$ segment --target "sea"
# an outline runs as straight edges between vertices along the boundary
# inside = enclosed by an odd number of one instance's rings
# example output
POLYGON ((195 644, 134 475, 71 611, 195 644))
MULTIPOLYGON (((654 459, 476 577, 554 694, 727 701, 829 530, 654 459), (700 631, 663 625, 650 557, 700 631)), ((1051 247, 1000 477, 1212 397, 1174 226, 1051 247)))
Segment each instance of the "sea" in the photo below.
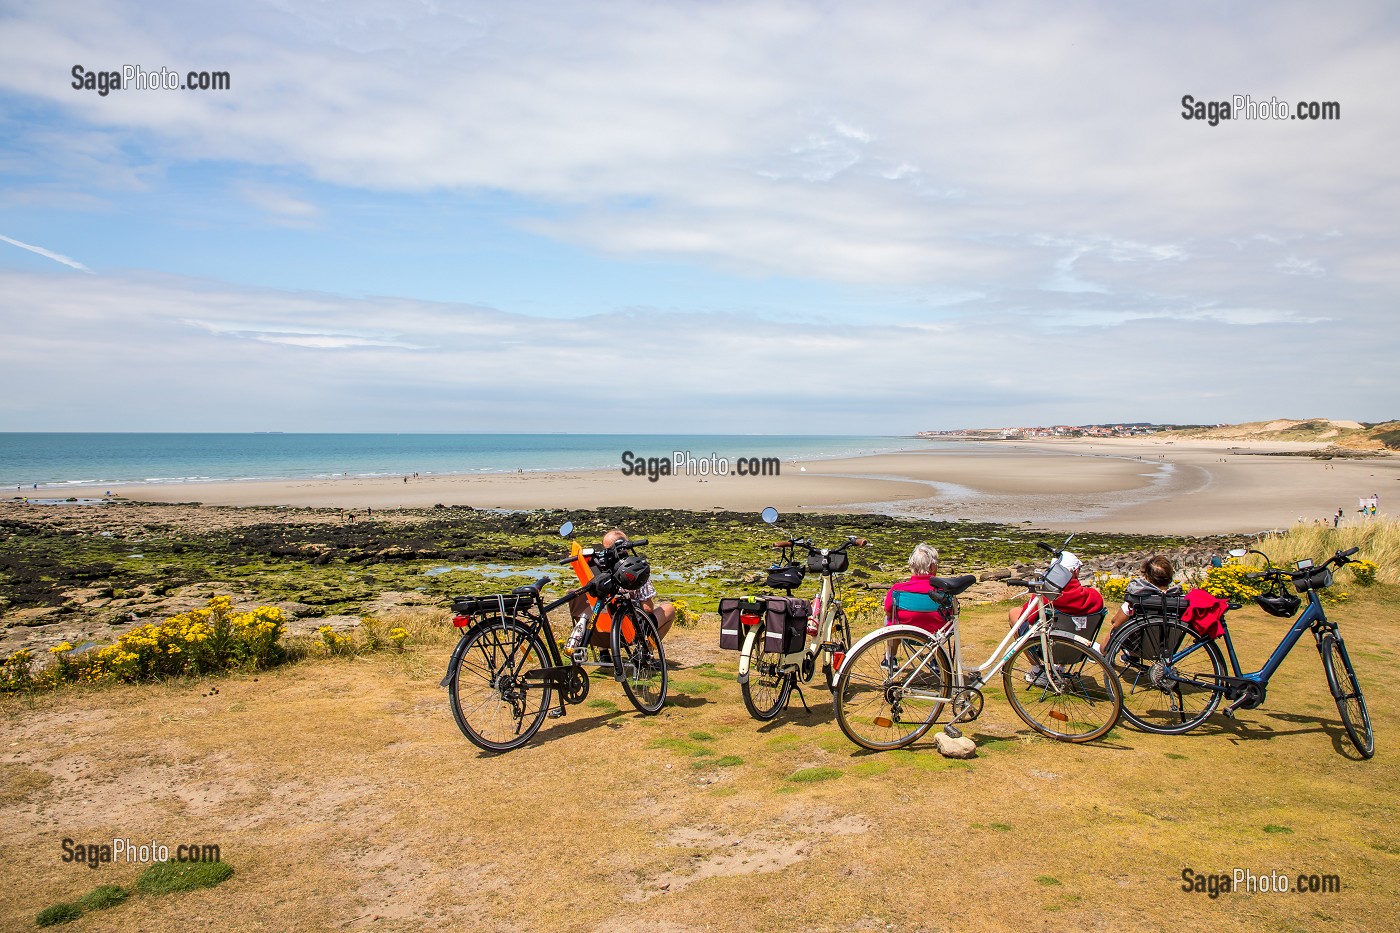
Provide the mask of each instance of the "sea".
POLYGON ((122 433, 0 432, 0 490, 73 490, 140 483, 157 484, 319 478, 555 471, 620 468, 626 451, 637 457, 673 457, 678 450, 697 458, 716 456, 733 462, 736 457, 777 457, 785 462, 940 447, 948 444, 913 437, 869 436, 530 434, 165 433, 122 433))

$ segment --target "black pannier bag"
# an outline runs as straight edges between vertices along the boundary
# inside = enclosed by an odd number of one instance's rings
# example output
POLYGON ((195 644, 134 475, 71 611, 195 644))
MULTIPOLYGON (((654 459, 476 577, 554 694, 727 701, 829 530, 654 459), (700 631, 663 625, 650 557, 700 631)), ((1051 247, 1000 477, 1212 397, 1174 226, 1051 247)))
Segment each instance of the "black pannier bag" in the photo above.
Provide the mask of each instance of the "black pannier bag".
MULTIPOLYGON (((1084 615, 1075 615, 1057 610, 1053 611, 1051 628, 1071 634, 1093 642, 1107 614, 1106 608, 1096 612, 1084 615)), ((1066 646, 1057 646, 1052 648, 1054 663, 1061 664, 1077 663, 1084 655, 1079 649, 1066 646)))
POLYGON ((1187 606, 1187 599, 1178 592, 1174 593, 1150 593, 1128 596, 1128 602, 1133 611, 1133 620, 1145 619, 1149 621, 1138 629, 1139 634, 1131 639, 1131 643, 1125 643, 1124 648, 1131 655, 1148 660, 1152 660, 1172 655, 1177 652, 1186 633, 1184 628, 1162 624, 1153 624, 1151 620, 1166 621, 1180 621, 1187 606))
POLYGON ((825 553, 815 552, 809 554, 807 562, 807 570, 814 573, 842 573, 846 571, 849 561, 845 550, 825 553))
POLYGON ((786 655, 800 652, 805 644, 807 625, 811 612, 811 603, 807 600, 795 597, 779 596, 766 597, 764 648, 766 652, 786 655))
POLYGON ((760 599, 726 597, 719 600, 719 611, 721 623, 720 636, 720 648, 724 650, 741 650, 749 626, 762 624, 764 620, 764 605, 760 599))

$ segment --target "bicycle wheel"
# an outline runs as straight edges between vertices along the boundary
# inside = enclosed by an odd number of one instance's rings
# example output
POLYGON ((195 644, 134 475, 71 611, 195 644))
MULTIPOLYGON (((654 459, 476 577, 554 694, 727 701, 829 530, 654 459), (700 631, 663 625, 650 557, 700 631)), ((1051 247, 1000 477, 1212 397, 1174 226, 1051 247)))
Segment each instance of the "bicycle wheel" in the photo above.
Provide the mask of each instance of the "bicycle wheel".
POLYGON ((523 680, 523 674, 550 665, 544 645, 534 632, 514 620, 495 619, 479 623, 468 631, 453 656, 454 675, 449 682, 450 705, 457 725, 470 741, 486 751, 503 752, 519 747, 529 740, 540 727, 550 706, 553 687, 548 683, 523 680))
POLYGON ((776 717, 781 710, 785 708, 795 681, 795 672, 780 670, 783 655, 765 650, 762 626, 758 626, 748 653, 748 679, 740 685, 745 706, 752 717, 760 721, 768 721, 776 717))
POLYGON ((660 711, 665 701, 668 680, 663 647, 654 623, 646 613, 637 613, 626 617, 632 622, 633 635, 630 640, 625 636, 623 620, 615 618, 612 630, 612 650, 614 662, 622 673, 621 685, 625 694, 638 711, 647 715, 654 715, 660 711))
POLYGON ((1221 651, 1213 640, 1204 639, 1190 626, 1179 620, 1150 617, 1132 620, 1114 635, 1106 649, 1109 662, 1120 679, 1123 695, 1122 714, 1131 723, 1144 731, 1161 734, 1181 734, 1196 728, 1216 710, 1223 694, 1211 686, 1223 683, 1227 668, 1221 651))
POLYGON ((1033 637, 1017 650, 1003 669, 1003 684, 1006 695, 1017 715, 1035 731, 1058 740, 1078 743, 1092 741, 1105 735, 1117 721, 1122 707, 1122 692, 1117 676, 1099 652, 1071 635, 1055 631, 1047 634, 1051 656, 1049 667, 1041 664, 1040 637, 1033 637))
MULTIPOLYGON (((838 608, 836 611, 831 633, 831 641, 839 642, 843 650, 848 648, 853 644, 849 624, 843 610, 838 608)), ((836 671, 833 670, 830 655, 823 666, 823 670, 828 690, 835 690, 836 671)))
POLYGON ((931 635, 893 631, 880 634, 846 657, 838 681, 834 702, 838 724, 849 739, 863 748, 879 751, 907 746, 925 734, 943 710, 951 689, 951 667, 946 654, 931 635))
POLYGON ((1343 724, 1349 737, 1363 758, 1368 759, 1374 755, 1374 737, 1367 707, 1343 641, 1339 633, 1328 633, 1323 636, 1320 646, 1325 673, 1343 724))

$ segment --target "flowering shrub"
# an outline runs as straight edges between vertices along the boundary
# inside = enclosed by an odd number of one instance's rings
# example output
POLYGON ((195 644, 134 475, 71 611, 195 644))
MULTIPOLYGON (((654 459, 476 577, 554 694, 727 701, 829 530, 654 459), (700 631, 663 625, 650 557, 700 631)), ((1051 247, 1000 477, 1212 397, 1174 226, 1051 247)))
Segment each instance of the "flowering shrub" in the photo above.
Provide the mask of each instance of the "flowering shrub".
POLYGON ((675 624, 682 627, 691 625, 695 620, 695 614, 691 608, 688 601, 683 599, 677 599, 672 602, 675 612, 675 624))
POLYGON ((1348 565, 1353 581, 1361 586, 1372 586, 1376 581, 1379 566, 1368 560, 1355 560, 1348 565))
POLYGON ((322 638, 324 644, 330 654, 334 656, 339 655, 347 655, 355 653, 355 644, 353 638, 337 633, 330 625, 324 625, 316 629, 322 638))
POLYGON ((29 671, 30 659, 27 652, 17 652, 4 662, 0 688, 11 691, 34 685, 48 687, 80 682, 137 682, 177 676, 219 673, 238 668, 263 668, 279 662, 285 655, 280 641, 284 622, 281 610, 275 607, 259 607, 250 612, 235 615, 231 598, 222 595, 211 599, 207 607, 190 610, 159 623, 147 623, 121 635, 114 643, 74 655, 74 646, 65 642, 50 648, 55 662, 32 678, 29 671))
POLYGON ((1211 567, 1207 573, 1202 588, 1218 598, 1243 602, 1252 600, 1263 593, 1262 581, 1255 581, 1246 579, 1247 574, 1257 571, 1253 568, 1243 565, 1232 560, 1219 567, 1211 567))
POLYGON ((1094 586, 1098 589, 1107 605, 1120 604, 1126 597, 1126 590, 1129 580, 1124 577, 1118 577, 1107 574, 1095 576, 1094 586))
POLYGON ((391 628, 388 634, 389 640, 395 649, 402 652, 409 637, 408 631, 399 625, 391 628))
POLYGON ((16 692, 28 689, 33 685, 33 677, 30 669, 32 658, 30 652, 24 649, 19 649, 14 652, 0 664, 0 693, 16 692))
POLYGON ((861 619, 874 614, 883 614, 883 596, 867 590, 849 591, 842 601, 848 619, 861 619))

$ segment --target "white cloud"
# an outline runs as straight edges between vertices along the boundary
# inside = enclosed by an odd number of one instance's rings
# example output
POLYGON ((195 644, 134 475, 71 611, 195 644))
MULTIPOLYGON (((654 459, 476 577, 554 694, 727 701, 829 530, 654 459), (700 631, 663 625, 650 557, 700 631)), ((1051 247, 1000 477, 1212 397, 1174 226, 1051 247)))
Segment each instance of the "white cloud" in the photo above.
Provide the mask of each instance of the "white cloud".
POLYGON ((38 246, 22 242, 0 234, 0 241, 34 253, 74 269, 91 274, 91 270, 80 262, 69 257, 38 246))

